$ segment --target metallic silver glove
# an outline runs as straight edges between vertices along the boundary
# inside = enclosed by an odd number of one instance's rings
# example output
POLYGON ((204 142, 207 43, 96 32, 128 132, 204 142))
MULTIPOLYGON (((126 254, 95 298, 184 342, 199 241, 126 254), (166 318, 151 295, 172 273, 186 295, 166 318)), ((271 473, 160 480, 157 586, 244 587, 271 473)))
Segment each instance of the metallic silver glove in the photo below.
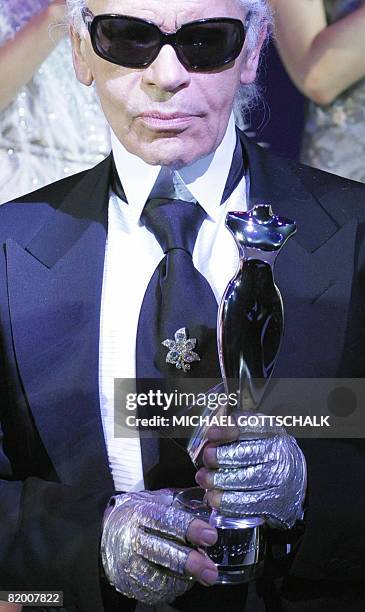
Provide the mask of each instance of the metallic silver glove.
POLYGON ((192 548, 187 545, 185 537, 189 526, 195 517, 181 510, 172 507, 173 495, 168 489, 157 492, 128 493, 119 495, 112 498, 104 516, 103 529, 101 544, 101 557, 105 573, 110 583, 122 594, 150 605, 170 602, 187 591, 193 584, 192 580, 184 574, 186 561, 192 548))
POLYGON ((273 527, 287 529, 292 527, 297 519, 301 518, 306 489, 306 464, 304 456, 295 439, 287 434, 284 428, 265 426, 256 431, 243 429, 240 437, 249 438, 217 447, 217 457, 218 469, 214 471, 214 488, 223 491, 219 509, 223 514, 235 516, 261 516, 267 519, 268 524, 273 527))

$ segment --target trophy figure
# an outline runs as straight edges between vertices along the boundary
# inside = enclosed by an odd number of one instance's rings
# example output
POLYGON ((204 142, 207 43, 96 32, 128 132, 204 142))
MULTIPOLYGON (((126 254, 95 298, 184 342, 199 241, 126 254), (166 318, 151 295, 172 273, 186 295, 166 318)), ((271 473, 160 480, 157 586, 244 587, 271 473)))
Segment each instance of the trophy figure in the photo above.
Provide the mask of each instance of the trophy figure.
MULTIPOLYGON (((273 371, 278 355, 282 338, 284 321, 282 299, 274 280, 274 264, 277 256, 286 242, 296 231, 295 222, 274 215, 270 205, 258 205, 248 212, 229 212, 226 218, 226 226, 233 235, 239 251, 239 266, 235 277, 229 282, 219 308, 217 329, 218 350, 225 394, 237 394, 235 413, 254 413, 258 409, 273 371)), ((218 543, 206 551, 218 567, 219 575, 218 582, 222 584, 236 584, 250 581, 258 577, 263 569, 266 545, 265 520, 260 517, 244 517, 228 516, 209 508, 204 499, 204 491, 197 486, 180 492, 175 499, 176 504, 206 520, 218 530, 218 543)), ((187 448, 190 457, 197 468, 206 439, 206 425, 192 432, 187 448)), ((219 408, 218 414, 228 414, 227 408, 219 408)), ((205 409, 203 417, 209 414, 205 409)))
POLYGON ((228 213, 225 224, 232 234, 239 250, 240 264, 236 275, 229 283, 221 302, 218 317, 218 347, 221 370, 226 393, 238 392, 238 410, 242 412, 254 412, 260 404, 278 356, 283 333, 283 308, 281 295, 274 281, 273 267, 277 256, 287 239, 297 231, 293 221, 273 215, 271 207, 267 205, 259 205, 248 212, 236 212, 228 213))

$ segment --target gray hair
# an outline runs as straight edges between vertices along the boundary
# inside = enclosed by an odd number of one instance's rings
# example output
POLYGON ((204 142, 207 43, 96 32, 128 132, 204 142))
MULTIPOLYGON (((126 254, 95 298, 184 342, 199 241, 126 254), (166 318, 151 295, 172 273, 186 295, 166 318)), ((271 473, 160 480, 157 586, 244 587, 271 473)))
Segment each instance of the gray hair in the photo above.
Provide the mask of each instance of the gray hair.
MULTIPOLYGON (((250 14, 249 26, 247 30, 246 39, 246 56, 247 58, 254 49, 264 29, 267 28, 267 34, 265 44, 267 43, 271 34, 273 27, 273 16, 267 0, 236 0, 245 12, 250 14)), ((237 126, 243 127, 247 115, 258 103, 262 99, 257 82, 251 84, 243 85, 237 92, 234 103, 234 110, 237 126)), ((85 32, 85 28, 81 14, 81 9, 87 6, 87 0, 66 0, 67 8, 67 15, 69 23, 81 34, 85 32)))
MULTIPOLYGON (((246 59, 252 53, 256 46, 262 33, 266 29, 266 38, 262 46, 265 48, 269 41, 274 28, 273 14, 267 0, 236 0, 246 12, 246 14, 250 13, 250 20, 246 35, 246 59)), ((243 129, 247 121, 249 121, 249 115, 251 110, 258 106, 262 99, 261 93, 257 81, 250 84, 242 85, 237 92, 235 97, 233 109, 237 126, 243 129)), ((259 66, 261 66, 261 56, 259 66)))

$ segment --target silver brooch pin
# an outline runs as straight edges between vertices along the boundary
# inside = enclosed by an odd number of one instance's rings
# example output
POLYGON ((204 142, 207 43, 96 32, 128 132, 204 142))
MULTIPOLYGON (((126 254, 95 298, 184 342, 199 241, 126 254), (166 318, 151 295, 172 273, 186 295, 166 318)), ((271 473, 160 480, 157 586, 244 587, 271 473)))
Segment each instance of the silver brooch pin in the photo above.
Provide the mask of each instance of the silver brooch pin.
POLYGON ((161 344, 169 349, 166 359, 166 363, 175 365, 177 369, 187 372, 191 369, 191 362, 200 361, 200 356, 192 349, 195 349, 197 340, 196 338, 189 338, 185 328, 180 328, 174 335, 174 340, 170 339, 166 339, 161 344))

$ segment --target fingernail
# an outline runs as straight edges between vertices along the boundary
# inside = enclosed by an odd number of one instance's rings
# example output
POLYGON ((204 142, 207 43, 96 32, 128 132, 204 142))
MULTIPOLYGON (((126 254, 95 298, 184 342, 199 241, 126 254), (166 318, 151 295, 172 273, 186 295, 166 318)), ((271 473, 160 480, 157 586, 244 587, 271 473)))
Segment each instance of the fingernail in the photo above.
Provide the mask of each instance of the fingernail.
POLYGON ((216 582, 217 578, 217 574, 216 572, 212 570, 207 569, 202 572, 201 576, 201 580, 208 586, 212 585, 216 582))
POLYGON ((204 529, 202 532, 202 538, 203 544, 207 545, 211 545, 215 543, 217 540, 217 534, 215 530, 208 529, 204 529))
POLYGON ((209 448, 205 450, 205 459, 209 462, 211 463, 215 461, 216 459, 216 448, 209 448))
POLYGON ((208 491, 206 495, 206 498, 208 503, 211 508, 219 508, 220 503, 216 492, 212 492, 208 491))
POLYGON ((219 438, 219 431, 220 431, 216 426, 212 426, 208 431, 207 433, 208 435, 208 439, 213 440, 214 440, 217 438, 219 438))
POLYGON ((200 479, 201 481, 201 476, 198 471, 195 476, 195 479, 196 483, 200 485, 201 484, 200 479))

